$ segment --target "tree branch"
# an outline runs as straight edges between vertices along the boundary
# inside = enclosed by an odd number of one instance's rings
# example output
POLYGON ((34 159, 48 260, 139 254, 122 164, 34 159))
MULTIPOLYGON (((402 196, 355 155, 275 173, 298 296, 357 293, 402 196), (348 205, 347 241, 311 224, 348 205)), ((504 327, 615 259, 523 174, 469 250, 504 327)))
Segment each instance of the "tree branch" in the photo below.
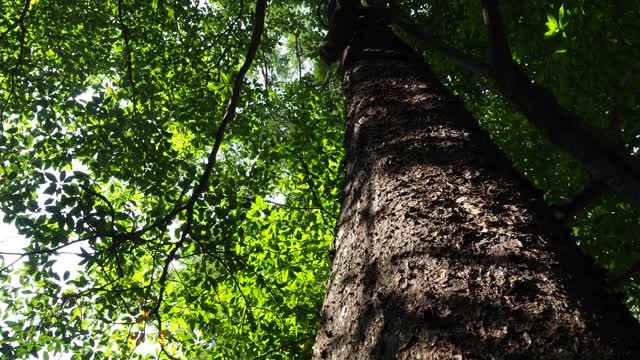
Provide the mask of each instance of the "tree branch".
POLYGON ((1 33, 0 36, 0 41, 2 41, 4 36, 19 26, 23 26, 22 25, 27 14, 31 4, 31 0, 25 0, 21 14, 16 18, 12 24, 7 26, 6 30, 1 33))
POLYGON ((234 119, 239 98, 241 88, 244 77, 251 66, 257 52, 260 42, 261 36, 264 30, 264 21, 266 5, 266 0, 256 0, 256 21, 251 38, 251 43, 246 57, 244 62, 239 70, 234 82, 233 90, 224 115, 215 135, 214 145, 208 157, 207 164, 203 173, 200 178, 198 185, 191 197, 188 206, 193 206, 199 197, 207 188, 209 179, 215 165, 217 153, 222 142, 225 130, 228 124, 234 119))
MULTIPOLYGON (((132 88, 132 93, 134 96, 134 100, 137 96, 137 91, 133 76, 132 63, 132 55, 130 44, 130 36, 129 29, 124 22, 123 7, 122 0, 118 0, 117 5, 117 16, 120 27, 123 40, 124 44, 124 61, 125 63, 127 80, 128 80, 132 88)), ((135 103, 134 105, 134 113, 135 111, 135 103)))
POLYGON ((551 142, 583 163, 595 181, 600 181, 623 196, 627 200, 640 206, 640 162, 629 155, 627 151, 615 141, 611 141, 602 135, 602 131, 588 126, 578 115, 562 107, 550 91, 533 83, 521 67, 513 61, 499 12, 497 0, 481 0, 483 13, 491 51, 490 75, 496 82, 501 92, 509 99, 516 109, 522 113, 549 138, 551 142))
POLYGON ((0 111, 0 131, 4 131, 4 116, 6 108, 14 95, 15 95, 15 78, 19 68, 22 66, 22 62, 24 58, 26 30, 26 27, 24 22, 30 6, 30 0, 26 0, 20 17, 0 36, 0 41, 2 36, 6 35, 9 31, 14 29, 19 26, 20 27, 18 59, 11 71, 10 78, 10 87, 8 95, 0 111))
POLYGON ((400 13, 400 9, 393 10, 396 14, 389 22, 393 30, 397 32, 403 32, 412 37, 422 46, 433 50, 443 55, 469 70, 470 70, 484 77, 489 77, 489 65, 488 65, 461 51, 455 48, 450 46, 440 39, 424 31, 412 21, 408 15, 400 13))
MULTIPOLYGON (((496 81, 498 87, 505 97, 537 127, 544 133, 552 143, 582 162, 592 175, 594 180, 619 193, 630 202, 640 204, 640 162, 628 154, 622 146, 618 145, 622 141, 617 141, 604 137, 599 130, 588 126, 578 115, 562 107, 550 91, 534 83, 517 63, 513 61, 496 0, 482 0, 483 15, 489 38, 491 54, 491 64, 487 65, 465 54, 423 31, 398 9, 394 9, 388 20, 392 27, 408 34, 422 45, 438 52, 470 70, 496 81)), ((605 187, 597 186, 597 192, 603 193, 605 187)), ((578 199, 583 203, 585 197, 578 199)), ((576 209, 570 211, 575 214, 576 209)))
POLYGON ((234 119, 242 85, 246 74, 250 68, 255 57, 260 44, 262 34, 264 30, 264 24, 266 9, 266 0, 256 0, 256 6, 255 23, 251 37, 250 45, 244 61, 235 78, 232 94, 230 98, 224 115, 216 133, 213 147, 208 157, 207 164, 194 191, 189 200, 183 207, 177 207, 176 209, 187 209, 187 223, 180 240, 175 245, 166 258, 158 283, 160 284, 160 291, 157 302, 149 314, 152 316, 157 315, 163 299, 166 281, 170 264, 177 256, 179 250, 185 242, 191 231, 193 220, 193 209, 198 199, 207 189, 210 177, 217 160, 217 154, 221 145, 227 125, 234 119))

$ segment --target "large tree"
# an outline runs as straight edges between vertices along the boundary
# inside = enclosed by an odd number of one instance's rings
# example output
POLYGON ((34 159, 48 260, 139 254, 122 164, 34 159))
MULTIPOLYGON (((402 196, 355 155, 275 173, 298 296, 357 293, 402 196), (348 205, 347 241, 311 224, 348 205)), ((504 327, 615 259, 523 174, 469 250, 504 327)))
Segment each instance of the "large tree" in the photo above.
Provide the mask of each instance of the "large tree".
POLYGON ((315 353, 316 359, 452 359, 531 359, 539 357, 554 359, 632 359, 640 356, 640 326, 623 305, 605 289, 602 275, 580 253, 533 185, 514 170, 511 164, 457 99, 448 92, 418 56, 393 35, 381 18, 353 15, 355 29, 342 60, 347 106, 346 114, 344 199, 336 230, 335 250, 315 353))
POLYGON ((44 357, 67 352, 79 358, 310 358, 321 316, 316 357, 383 357, 392 354, 456 357, 521 357, 530 352, 557 358, 623 356, 636 352, 635 324, 616 297, 626 294, 631 308, 636 310, 640 291, 635 279, 640 230, 636 166, 629 156, 639 145, 640 122, 637 117, 638 67, 628 60, 638 58, 637 2, 504 2, 504 27, 499 20, 494 2, 485 3, 488 26, 483 25, 480 2, 402 0, 393 11, 371 11, 380 27, 365 27, 381 42, 365 43, 351 36, 362 8, 350 0, 348 23, 322 18, 327 1, 214 1, 126 0, 73 2, 17 0, 0 2, 0 205, 7 221, 30 241, 22 252, 5 252, 0 271, 0 355, 9 358, 44 357), (511 159, 507 160, 460 104, 460 98, 511 159), (609 281, 576 250, 576 242, 606 270, 609 281), (340 202, 340 182, 344 172, 344 191, 334 250, 332 243, 340 202), (341 66, 322 64, 330 49, 341 66), (332 257, 332 273, 324 309, 322 303, 332 257), (342 87, 343 73, 347 108, 344 133, 342 87), (404 45, 384 28, 386 22, 403 37, 404 45), (322 47, 323 21, 333 29, 322 47), (563 121, 544 121, 550 113, 563 121))

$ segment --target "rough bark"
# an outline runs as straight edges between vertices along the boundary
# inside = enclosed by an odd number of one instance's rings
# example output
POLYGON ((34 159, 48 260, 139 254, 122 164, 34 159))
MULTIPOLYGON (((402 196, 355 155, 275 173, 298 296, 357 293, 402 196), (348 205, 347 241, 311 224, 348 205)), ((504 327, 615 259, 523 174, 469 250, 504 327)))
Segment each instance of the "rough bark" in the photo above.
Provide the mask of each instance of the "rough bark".
POLYGON ((347 101, 344 197, 335 240, 335 252, 314 357, 320 359, 640 359, 639 325, 619 300, 605 290, 602 274, 581 254, 570 237, 555 220, 532 184, 514 171, 509 161, 477 124, 458 99, 451 95, 427 68, 383 26, 369 24, 357 33, 344 61, 344 85, 347 101))

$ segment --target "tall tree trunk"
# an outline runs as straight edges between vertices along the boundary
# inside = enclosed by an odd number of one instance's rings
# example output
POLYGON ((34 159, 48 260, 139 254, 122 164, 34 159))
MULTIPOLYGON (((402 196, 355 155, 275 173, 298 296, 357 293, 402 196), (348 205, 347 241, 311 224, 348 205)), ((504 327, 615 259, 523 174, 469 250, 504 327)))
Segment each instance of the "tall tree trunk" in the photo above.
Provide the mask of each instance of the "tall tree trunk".
POLYGON ((640 359, 639 325, 619 299, 605 291, 603 275, 582 255, 569 235, 549 214, 540 194, 528 181, 514 171, 511 164, 455 97, 450 94, 423 63, 383 26, 370 23, 353 38, 344 63, 344 85, 347 101, 344 197, 335 240, 335 252, 319 332, 314 351, 314 359, 640 359))

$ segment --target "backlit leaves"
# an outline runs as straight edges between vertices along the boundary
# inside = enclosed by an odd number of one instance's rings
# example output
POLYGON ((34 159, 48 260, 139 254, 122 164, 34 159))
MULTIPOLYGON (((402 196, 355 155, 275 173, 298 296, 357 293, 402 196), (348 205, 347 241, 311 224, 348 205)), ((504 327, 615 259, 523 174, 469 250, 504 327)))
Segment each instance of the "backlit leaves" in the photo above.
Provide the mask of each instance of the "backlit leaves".
MULTIPOLYGON (((0 205, 5 219, 30 241, 17 265, 6 267, 14 258, 6 254, 0 264, 0 354, 5 358, 52 357, 67 353, 81 359, 167 357, 192 359, 309 358, 324 293, 333 230, 338 210, 342 147, 342 100, 335 68, 320 64, 315 53, 323 31, 314 14, 315 1, 270 1, 260 52, 244 83, 236 118, 228 128, 206 191, 195 201, 192 212, 180 211, 198 181, 231 92, 233 82, 245 55, 255 14, 253 1, 119 1, 96 1, 31 1, 23 17, 24 1, 2 1, 0 7, 0 205), (187 229, 187 240, 176 246, 187 229), (128 30, 126 46, 122 24, 128 30)), ((638 59, 640 33, 635 2, 575 1, 501 2, 517 61, 540 83, 553 89, 559 100, 603 130, 622 133, 630 152, 640 147, 637 95, 640 71, 631 59, 638 59)), ((522 172, 531 178, 555 205, 569 199, 590 181, 578 163, 559 153, 497 95, 490 84, 432 54, 426 54, 446 83, 462 98, 522 172)), ((608 195, 570 224, 579 243, 613 274, 623 274, 637 265, 640 227, 638 211, 608 195)), ((478 4, 459 1, 402 1, 418 22, 474 56, 485 57, 486 43, 478 4)), ((638 309, 639 288, 632 282, 628 287, 631 307, 638 309)))

